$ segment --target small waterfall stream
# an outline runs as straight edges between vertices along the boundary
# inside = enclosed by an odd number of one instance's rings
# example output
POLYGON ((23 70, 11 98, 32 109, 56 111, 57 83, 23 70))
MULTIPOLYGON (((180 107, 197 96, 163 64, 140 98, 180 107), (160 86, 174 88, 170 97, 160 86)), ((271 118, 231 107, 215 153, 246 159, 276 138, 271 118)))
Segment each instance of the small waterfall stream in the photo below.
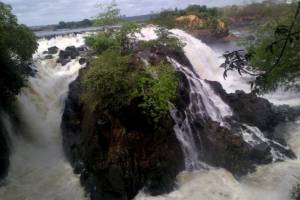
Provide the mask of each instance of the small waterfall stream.
POLYGON ((67 94, 69 85, 78 76, 78 70, 82 67, 77 60, 73 60, 65 66, 56 63, 56 54, 54 59, 45 60, 43 52, 52 46, 56 46, 62 49, 71 45, 80 46, 84 44, 83 35, 59 36, 49 40, 43 39, 39 40, 39 48, 33 59, 38 72, 34 77, 30 77, 28 83, 27 87, 23 89, 17 100, 18 114, 21 121, 21 127, 17 134, 10 127, 11 125, 7 117, 2 115, 2 119, 9 133, 12 147, 11 152, 9 173, 4 182, 4 186, 0 187, 0 199, 7 200, 80 200, 84 199, 84 192, 79 182, 79 177, 73 174, 73 169, 65 158, 62 147, 62 139, 60 129, 61 119, 65 98, 67 94))
POLYGON ((223 102, 220 97, 216 95, 207 83, 203 80, 194 72, 190 69, 186 67, 181 65, 174 60, 171 60, 171 62, 177 71, 182 72, 186 77, 188 81, 190 89, 190 104, 187 110, 184 111, 185 116, 184 118, 176 116, 178 111, 174 108, 171 112, 171 114, 175 122, 175 126, 174 129, 178 139, 181 143, 185 158, 185 164, 186 170, 194 170, 203 168, 204 163, 200 161, 199 153, 201 153, 202 146, 201 135, 197 129, 193 129, 192 125, 194 121, 200 120, 203 118, 209 118, 213 120, 222 124, 225 117, 232 115, 232 112, 228 105, 223 102), (194 138, 196 134, 199 138, 194 138), (198 143, 194 142, 198 139, 198 143), (196 131, 198 133, 192 133, 196 131))

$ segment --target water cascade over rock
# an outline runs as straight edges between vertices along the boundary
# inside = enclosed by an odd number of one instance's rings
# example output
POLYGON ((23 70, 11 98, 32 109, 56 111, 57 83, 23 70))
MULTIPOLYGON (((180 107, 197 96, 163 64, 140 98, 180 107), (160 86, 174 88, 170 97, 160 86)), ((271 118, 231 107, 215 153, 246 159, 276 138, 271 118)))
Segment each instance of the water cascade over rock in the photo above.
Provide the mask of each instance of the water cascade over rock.
MULTIPOLYGON (((158 63, 162 60, 168 60, 173 66, 180 80, 178 97, 171 107, 170 116, 160 121, 160 130, 155 130, 138 109, 137 102, 133 102, 119 113, 110 113, 92 112, 80 101, 81 83, 85 70, 86 57, 88 53, 84 43, 84 34, 68 35, 39 40, 39 50, 34 56, 35 76, 29 78, 28 87, 23 89, 18 97, 16 113, 21 122, 17 127, 7 114, 1 113, 0 126, 0 141, 5 141, 0 148, 0 177, 8 171, 7 177, 0 182, 0 198, 5 200, 30 199, 80 200, 87 199, 96 200, 100 199, 119 200, 135 199, 140 200, 150 199, 177 200, 181 199, 194 200, 198 199, 221 200, 289 200, 290 191, 300 175, 300 163, 296 156, 300 156, 300 124, 295 111, 287 106, 275 106, 265 99, 240 91, 234 91, 236 85, 246 85, 235 76, 227 82, 222 79, 222 70, 218 68, 220 61, 219 56, 205 44, 181 30, 172 30, 173 34, 186 44, 183 51, 162 46, 157 46, 152 48, 138 49, 136 57, 148 63, 158 63), (9 151, 10 153, 10 165, 7 171, 9 151)), ((155 27, 145 27, 142 31, 141 39, 147 40, 156 39, 155 27)))
POLYGON ((83 190, 79 183, 79 179, 73 172, 72 168, 66 159, 63 152, 60 127, 62 112, 69 85, 78 76, 78 70, 84 66, 78 63, 79 56, 64 66, 56 63, 58 56, 58 49, 64 50, 67 46, 74 45, 80 48, 84 43, 83 35, 67 35, 65 36, 58 36, 49 40, 43 39, 39 39, 39 48, 33 59, 36 73, 34 77, 29 77, 28 86, 22 90, 21 94, 17 98, 16 113, 17 117, 20 121, 17 128, 13 122, 6 114, 1 113, 1 124, 5 130, 9 139, 10 157, 10 163, 7 177, 2 182, 0 189, 0 199, 6 200, 31 199, 81 200, 85 199, 83 190), (44 59, 47 55, 42 53, 47 50, 54 57, 50 59, 44 59))
POLYGON ((284 199, 289 200, 291 191, 296 182, 299 175, 300 164, 298 159, 294 161, 288 158, 296 159, 295 155, 285 143, 285 138, 292 137, 288 142, 299 156, 299 147, 294 148, 299 144, 299 133, 300 127, 296 117, 299 113, 287 106, 281 106, 277 107, 265 100, 254 95, 239 91, 227 94, 220 83, 213 81, 221 81, 227 92, 245 85, 241 78, 234 75, 228 82, 221 79, 222 75, 222 70, 218 68, 220 61, 217 54, 199 40, 180 30, 171 31, 187 45, 184 47, 185 53, 192 65, 192 69, 188 66, 184 66, 173 61, 174 67, 185 75, 188 80, 190 98, 183 112, 175 109, 171 112, 176 123, 175 128, 177 137, 181 144, 186 157, 186 170, 178 176, 178 190, 166 195, 155 197, 150 197, 142 192, 136 197, 137 200, 154 199, 187 199, 191 200, 200 199, 230 200, 235 199, 251 200, 266 199, 284 199), (255 173, 242 177, 238 182, 231 174, 238 175, 246 174, 250 171, 255 173), (206 103, 205 99, 209 99, 210 106, 205 109, 201 108, 206 103), (254 172, 256 164, 268 164, 260 167, 254 172), (280 164, 273 161, 286 160, 280 164), (198 84, 196 95, 193 89, 198 84), (205 92, 204 88, 209 88, 210 93, 205 92), (285 125, 287 120, 293 120, 285 125), (223 167, 218 169, 211 166, 223 167), (200 104, 194 102, 199 102, 199 96, 201 100, 200 104), (231 173, 227 171, 221 168, 228 169, 231 173), (207 78, 211 81, 203 81, 207 78))

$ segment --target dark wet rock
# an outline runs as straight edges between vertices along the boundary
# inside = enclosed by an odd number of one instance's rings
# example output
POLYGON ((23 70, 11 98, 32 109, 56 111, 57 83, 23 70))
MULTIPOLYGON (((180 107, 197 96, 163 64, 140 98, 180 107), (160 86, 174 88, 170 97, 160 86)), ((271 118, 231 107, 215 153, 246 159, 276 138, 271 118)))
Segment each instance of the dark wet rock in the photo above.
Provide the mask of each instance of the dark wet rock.
POLYGON ((48 48, 48 54, 54 54, 58 53, 59 48, 55 46, 48 48))
POLYGON ((78 49, 74 46, 68 46, 70 47, 66 47, 65 52, 68 57, 71 57, 71 59, 75 59, 78 55, 79 57, 79 54, 78 49))
POLYGON ((278 133, 274 131, 277 126, 289 120, 294 120, 296 115, 293 109, 287 106, 275 106, 266 100, 253 94, 247 94, 242 91, 236 91, 235 93, 227 94, 219 82, 207 81, 218 95, 230 106, 234 113, 232 117, 227 119, 227 123, 230 124, 230 128, 218 127, 218 125, 213 125, 209 120, 205 122, 199 122, 198 127, 202 128, 202 139, 204 140, 205 160, 214 165, 224 167, 237 176, 243 175, 253 171, 257 164, 266 164, 272 162, 274 158, 270 148, 282 155, 277 158, 277 161, 282 161, 281 157, 283 157, 294 159, 296 157, 292 150, 287 147, 284 135, 278 135, 278 133), (253 141, 248 141, 244 139, 241 130, 249 132, 253 141), (224 139, 234 135, 235 139, 224 139), (263 140, 259 137, 264 137, 263 140), (250 125, 251 130, 248 129, 250 125), (254 128, 258 127, 260 130, 254 128), (223 138, 220 140, 217 138, 223 138))
MULTIPOLYGON (((258 159, 264 159, 269 155, 270 155, 271 148, 269 144, 264 142, 259 144, 258 144, 253 147, 251 151, 251 156, 252 156, 258 159)), ((269 158, 272 159, 272 157, 269 158)))
POLYGON ((80 58, 79 61, 80 65, 82 65, 86 63, 86 61, 87 63, 86 58, 80 58))
POLYGON ((77 49, 78 52, 84 52, 88 51, 88 50, 87 46, 84 45, 79 47, 77 49))
POLYGON ((243 122, 253 126, 257 126, 260 130, 265 131, 272 132, 277 125, 283 122, 294 120, 297 115, 297 111, 285 105, 281 106, 275 106, 267 100, 256 95, 252 93, 246 93, 243 91, 236 91, 235 93, 227 94, 220 83, 212 81, 207 81, 215 91, 223 100, 225 102, 231 107, 234 112, 234 116, 237 121, 243 122))
POLYGON ((62 64, 63 66, 70 62, 73 58, 74 59, 79 56, 79 52, 75 46, 69 46, 68 48, 67 46, 65 50, 61 50, 59 53, 59 57, 57 61, 57 62, 62 64))
POLYGON ((43 51, 43 54, 48 54, 48 51, 43 51))
POLYGON ((54 58, 53 55, 47 55, 46 54, 45 59, 53 59, 54 58))

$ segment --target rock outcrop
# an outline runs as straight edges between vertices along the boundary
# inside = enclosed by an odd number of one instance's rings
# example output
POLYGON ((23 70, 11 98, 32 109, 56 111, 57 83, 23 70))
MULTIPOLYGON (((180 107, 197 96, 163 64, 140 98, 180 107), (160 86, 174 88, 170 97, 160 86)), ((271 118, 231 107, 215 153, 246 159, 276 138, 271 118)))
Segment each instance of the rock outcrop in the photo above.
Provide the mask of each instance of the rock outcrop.
MULTIPOLYGON (((174 186, 174 179, 179 172, 184 169, 184 159, 180 144, 173 131, 174 122, 170 116, 159 123, 159 129, 154 129, 139 109, 137 105, 140 100, 136 99, 127 107, 118 113, 91 112, 80 100, 82 78, 86 69, 82 69, 76 81, 71 84, 69 95, 67 100, 62 123, 64 149, 76 172, 80 174, 82 183, 92 199, 132 199, 140 189, 153 195, 158 195, 172 190, 174 186)), ((294 154, 286 145, 283 137, 279 137, 273 133, 274 127, 287 119, 292 119, 292 115, 287 115, 291 110, 287 107, 276 107, 264 99, 248 94, 239 91, 233 94, 227 94, 218 82, 209 82, 215 93, 221 97, 233 110, 234 115, 224 120, 225 125, 193 112, 193 120, 191 120, 191 127, 200 155, 199 159, 211 165, 225 168, 230 171, 237 177, 253 171, 258 164, 265 164, 274 161, 274 151, 279 158, 295 158, 294 154)), ((186 66, 194 73, 193 67, 182 51, 163 46, 153 46, 136 50, 136 56, 147 63, 154 64, 159 63, 162 59, 172 58, 182 65, 186 66)), ((178 99, 174 103, 179 112, 175 114, 184 119, 189 117, 185 111, 193 100, 190 95, 190 83, 185 73, 177 71, 180 82, 178 94, 178 99)))
POLYGON ((79 57, 79 63, 82 65, 86 63, 86 58, 88 55, 88 48, 84 45, 79 47, 71 46, 66 47, 64 50, 61 50, 57 47, 56 46, 48 48, 48 51, 43 52, 44 56, 43 55, 44 59, 48 60, 56 58, 56 57, 58 53, 58 58, 56 62, 59 63, 64 66, 70 62, 70 61, 79 57))
MULTIPOLYGON (((80 76, 70 87, 70 91, 63 117, 63 122, 62 126, 64 139, 63 141, 65 150, 76 172, 81 174, 81 181, 90 195, 92 199, 131 199, 143 188, 148 192, 155 195, 171 191, 174 186, 174 179, 179 172, 183 169, 183 158, 180 146, 173 131, 173 123, 170 117, 162 121, 160 130, 155 130, 152 125, 148 123, 145 117, 134 103, 127 108, 122 112, 117 114, 107 113, 91 113, 88 109, 86 105, 81 104, 79 99, 80 91, 80 76)), ((83 74, 84 70, 80 72, 83 74)))

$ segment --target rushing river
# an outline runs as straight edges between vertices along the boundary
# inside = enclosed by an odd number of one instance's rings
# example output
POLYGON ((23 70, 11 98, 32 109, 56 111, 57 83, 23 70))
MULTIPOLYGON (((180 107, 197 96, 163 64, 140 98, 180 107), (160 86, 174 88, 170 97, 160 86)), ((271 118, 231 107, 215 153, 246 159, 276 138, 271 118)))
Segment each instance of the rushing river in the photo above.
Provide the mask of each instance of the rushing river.
MULTIPOLYGON (((61 117, 65 99, 68 91, 68 85, 78 76, 78 70, 82 67, 76 59, 64 66, 56 63, 55 59, 45 60, 43 53, 48 47, 56 46, 62 49, 68 46, 80 46, 84 44, 83 34, 78 35, 60 36, 48 40, 40 38, 38 51, 34 56, 34 63, 38 71, 35 77, 29 79, 28 87, 23 89, 18 98, 19 115, 22 123, 19 133, 14 132, 12 126, 6 115, 2 115, 1 119, 10 133, 12 144, 11 163, 8 176, 0 189, 0 199, 7 200, 81 200, 86 199, 83 189, 80 185, 78 176, 74 175, 73 170, 64 157, 60 129, 61 117)), ((297 177, 300 177, 300 160, 289 160, 258 167, 257 171, 238 180, 233 177, 227 170, 210 167, 201 170, 202 163, 197 163, 197 152, 193 152, 192 142, 189 138, 188 123, 185 129, 175 129, 179 139, 188 142, 183 148, 186 156, 192 159, 186 159, 187 170, 178 175, 178 188, 169 194, 156 197, 148 196, 141 191, 136 200, 245 200, 290 200, 290 191, 297 181, 297 177), (180 139, 182 135, 187 136, 180 139)), ((210 117, 221 123, 223 117, 231 114, 230 109, 211 90, 204 82, 203 79, 220 81, 227 92, 232 92, 239 88, 249 92, 248 81, 251 77, 242 77, 234 73, 224 81, 222 71, 219 66, 222 61, 221 54, 224 50, 217 47, 211 48, 195 38, 180 30, 171 30, 179 39, 186 44, 184 48, 186 54, 200 77, 191 75, 190 79, 194 84, 194 92, 198 94, 205 93, 208 103, 203 105, 210 117)), ((300 158, 300 120, 287 123, 279 127, 277 131, 285 131, 288 138, 289 145, 300 158)), ((277 104, 288 104, 292 106, 300 106, 300 95, 295 93, 282 91, 281 90, 266 96, 269 100, 277 104)), ((141 30, 147 39, 152 39, 156 37, 152 27, 141 30)), ((181 66, 177 66, 179 70, 188 70, 181 66)))
POLYGON ((82 67, 76 59, 65 66, 56 63, 56 59, 44 60, 43 52, 52 46, 56 46, 62 49, 71 45, 80 46, 84 44, 83 35, 57 37, 50 40, 43 39, 39 40, 39 47, 37 52, 34 56, 34 64, 38 71, 35 77, 29 78, 28 87, 23 89, 17 100, 19 117, 22 121, 22 125, 18 133, 12 132, 11 125, 5 114, 2 118, 7 129, 10 133, 11 145, 10 167, 8 176, 0 190, 0 200, 80 200, 84 199, 84 192, 79 182, 79 177, 73 174, 72 168, 64 156, 62 145, 62 138, 60 130, 61 118, 64 105, 64 101, 68 91, 68 85, 78 76, 78 70, 82 67))

